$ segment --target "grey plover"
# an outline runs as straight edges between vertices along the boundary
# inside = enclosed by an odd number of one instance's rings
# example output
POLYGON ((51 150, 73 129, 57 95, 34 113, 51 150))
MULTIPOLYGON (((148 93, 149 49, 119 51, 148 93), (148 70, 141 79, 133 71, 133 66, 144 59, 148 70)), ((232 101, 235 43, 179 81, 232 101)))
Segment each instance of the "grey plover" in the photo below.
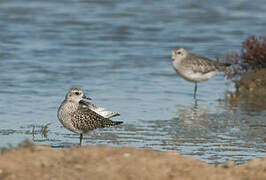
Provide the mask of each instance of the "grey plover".
POLYGON ((211 61, 210 59, 193 54, 189 54, 184 48, 175 48, 173 49, 172 50, 172 55, 171 57, 173 61, 172 62, 174 68, 177 73, 178 74, 183 78, 188 81, 193 82, 195 83, 194 92, 194 98, 196 98, 197 86, 197 82, 205 81, 209 79, 214 76, 217 72, 225 70, 226 66, 229 66, 229 64, 225 64, 217 62, 211 61))
POLYGON ((105 109, 97 106, 91 103, 85 101, 84 99, 91 99, 84 95, 83 91, 79 88, 71 88, 66 95, 64 100, 60 106, 57 113, 58 118, 64 127, 73 132, 80 134, 80 146, 83 138, 83 134, 88 132, 97 128, 101 128, 118 125, 124 122, 121 121, 113 121, 108 118, 116 116, 120 114, 109 111, 105 111, 105 109))

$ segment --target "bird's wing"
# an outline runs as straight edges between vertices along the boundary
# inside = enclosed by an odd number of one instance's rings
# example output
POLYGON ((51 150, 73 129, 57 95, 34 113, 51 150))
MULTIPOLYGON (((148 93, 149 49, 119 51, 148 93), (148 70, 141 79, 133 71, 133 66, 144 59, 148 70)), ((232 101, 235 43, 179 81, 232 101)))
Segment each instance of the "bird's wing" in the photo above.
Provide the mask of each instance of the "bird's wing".
POLYGON ((99 114, 88 108, 84 108, 84 104, 79 104, 77 111, 72 114, 72 122, 74 127, 81 130, 85 132, 98 128, 102 128, 111 126, 119 124, 116 122, 114 122, 109 119, 104 117, 99 114))
POLYGON ((81 100, 79 103, 84 110, 88 109, 92 110, 98 114, 106 118, 112 118, 110 117, 120 116, 120 114, 119 113, 105 110, 106 109, 102 107, 98 107, 94 104, 81 100))
POLYGON ((214 62, 207 58, 199 56, 193 54, 189 54, 183 62, 183 65, 192 68, 192 71, 202 73, 206 73, 219 70, 218 69, 218 65, 220 65, 216 62, 214 62))
POLYGON ((88 108, 84 108, 83 106, 79 105, 78 109, 72 115, 72 122, 74 127, 83 131, 86 132, 90 130, 96 129, 97 128, 104 127, 102 122, 106 119, 105 118, 98 114, 88 108))
POLYGON ((87 102, 83 100, 82 100, 80 101, 79 102, 79 108, 81 108, 85 110, 90 109, 92 110, 98 107, 94 104, 87 102))

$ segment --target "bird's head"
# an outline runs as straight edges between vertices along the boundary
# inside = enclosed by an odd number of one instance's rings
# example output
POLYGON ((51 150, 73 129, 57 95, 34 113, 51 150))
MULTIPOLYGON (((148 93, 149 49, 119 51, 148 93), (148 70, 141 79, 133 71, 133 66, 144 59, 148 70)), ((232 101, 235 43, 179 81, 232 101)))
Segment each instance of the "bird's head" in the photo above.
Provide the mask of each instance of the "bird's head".
POLYGON ((66 95, 66 100, 72 101, 74 102, 78 102, 84 99, 89 99, 90 101, 90 98, 85 96, 82 90, 80 89, 82 88, 71 88, 66 95))
POLYGON ((183 48, 173 48, 172 51, 172 56, 171 57, 173 61, 182 59, 186 57, 187 55, 187 51, 183 48))

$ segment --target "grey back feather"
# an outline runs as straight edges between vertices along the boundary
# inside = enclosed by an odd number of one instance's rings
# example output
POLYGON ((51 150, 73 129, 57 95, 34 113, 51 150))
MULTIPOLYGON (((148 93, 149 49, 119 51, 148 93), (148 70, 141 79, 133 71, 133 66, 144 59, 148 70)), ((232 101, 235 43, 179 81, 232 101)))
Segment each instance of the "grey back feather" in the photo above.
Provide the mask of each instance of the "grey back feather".
POLYGON ((193 72, 206 73, 214 71, 224 71, 225 69, 225 65, 221 63, 215 62, 207 58, 199 56, 192 54, 190 54, 181 62, 183 66, 190 67, 192 67, 193 72))

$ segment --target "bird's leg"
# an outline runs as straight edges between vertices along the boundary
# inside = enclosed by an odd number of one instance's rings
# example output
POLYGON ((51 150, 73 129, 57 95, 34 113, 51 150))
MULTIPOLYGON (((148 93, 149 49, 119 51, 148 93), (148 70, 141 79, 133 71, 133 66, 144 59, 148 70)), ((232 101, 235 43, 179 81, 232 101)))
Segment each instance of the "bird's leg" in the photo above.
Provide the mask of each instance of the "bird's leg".
POLYGON ((196 101, 194 101, 194 105, 193 110, 197 110, 198 108, 198 106, 197 99, 193 99, 196 101))
POLYGON ((195 82, 194 95, 194 99, 196 99, 197 86, 197 82, 195 82))
POLYGON ((83 134, 80 134, 80 147, 82 144, 83 134))

